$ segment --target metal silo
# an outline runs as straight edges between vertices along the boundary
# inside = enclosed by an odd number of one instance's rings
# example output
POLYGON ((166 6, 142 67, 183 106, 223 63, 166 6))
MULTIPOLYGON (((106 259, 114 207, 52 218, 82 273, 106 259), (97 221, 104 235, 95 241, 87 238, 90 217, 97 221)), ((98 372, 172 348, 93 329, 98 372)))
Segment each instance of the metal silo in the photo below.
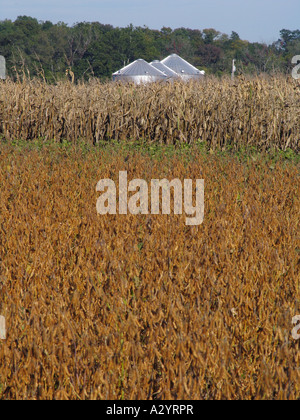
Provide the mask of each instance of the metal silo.
POLYGON ((176 54, 172 54, 163 60, 162 61, 163 64, 171 69, 179 75, 181 79, 186 80, 196 79, 200 79, 204 77, 205 73, 204 71, 201 71, 176 54))
POLYGON ((143 59, 139 59, 126 66, 122 69, 112 74, 113 81, 132 82, 139 84, 152 82, 166 80, 167 76, 163 73, 152 66, 143 59))
POLYGON ((163 73, 170 79, 178 78, 178 74, 164 64, 160 61, 158 60, 156 60, 150 63, 153 67, 154 67, 159 70, 163 73))

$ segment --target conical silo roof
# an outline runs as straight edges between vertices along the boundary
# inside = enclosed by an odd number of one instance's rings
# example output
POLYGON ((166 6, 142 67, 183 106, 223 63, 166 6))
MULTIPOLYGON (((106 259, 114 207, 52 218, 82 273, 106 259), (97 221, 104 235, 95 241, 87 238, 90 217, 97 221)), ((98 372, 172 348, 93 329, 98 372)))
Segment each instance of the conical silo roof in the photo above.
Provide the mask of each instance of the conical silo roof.
POLYGON ((144 60, 143 59, 139 59, 126 66, 120 70, 114 73, 113 76, 117 76, 130 77, 138 76, 151 77, 161 79, 165 79, 166 75, 157 69, 152 66, 144 60))
POLYGON ((162 61, 163 64, 171 69, 180 75, 194 76, 198 76, 200 77, 204 75, 204 72, 201 71, 176 54, 172 54, 163 60, 162 61))
POLYGON ((171 77, 178 77, 178 74, 164 64, 160 61, 158 60, 156 60, 150 63, 150 64, 157 69, 164 73, 166 76, 171 77))

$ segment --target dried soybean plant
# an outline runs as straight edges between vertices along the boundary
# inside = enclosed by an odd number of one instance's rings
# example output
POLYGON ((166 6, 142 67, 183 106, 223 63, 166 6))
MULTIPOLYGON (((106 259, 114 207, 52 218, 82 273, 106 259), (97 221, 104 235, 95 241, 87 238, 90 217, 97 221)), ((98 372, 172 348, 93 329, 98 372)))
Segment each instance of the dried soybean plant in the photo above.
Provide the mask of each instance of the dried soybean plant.
MULTIPOLYGON (((222 159, 215 156, 195 155, 187 164, 179 157, 163 157, 158 161, 140 153, 132 153, 126 163, 129 178, 199 178, 199 173, 206 180, 205 195, 205 219, 202 225, 192 228, 185 225, 185 216, 169 215, 169 226, 164 215, 97 215, 95 186, 98 179, 111 178, 117 182, 118 171, 125 169, 124 155, 115 152, 108 160, 104 152, 91 151, 84 154, 78 147, 68 153, 31 150, 24 154, 8 145, 2 145, 0 160, 0 312, 7 320, 7 338, 0 342, 0 399, 300 399, 300 344, 291 337, 291 319, 299 310, 299 168, 279 162, 271 166, 261 158, 245 164, 232 157, 222 159)), ((128 88, 121 87, 124 103, 130 100, 128 88)), ((177 94, 184 95, 182 86, 177 85, 177 94)), ((86 86, 75 88, 82 90, 83 105, 86 86)), ((23 86, 23 98, 27 98, 27 87, 23 86)), ((96 108, 92 98, 89 105, 96 108)), ((153 85, 153 99, 157 87, 153 85)), ((105 90, 113 86, 100 86, 105 90)))

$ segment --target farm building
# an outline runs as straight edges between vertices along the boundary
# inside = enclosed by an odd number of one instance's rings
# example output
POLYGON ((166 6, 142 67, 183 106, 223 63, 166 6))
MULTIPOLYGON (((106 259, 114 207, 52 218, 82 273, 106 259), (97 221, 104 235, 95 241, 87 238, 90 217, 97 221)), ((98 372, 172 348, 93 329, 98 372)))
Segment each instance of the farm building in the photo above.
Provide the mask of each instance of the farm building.
POLYGON ((154 67, 162 72, 169 78, 177 78, 178 76, 178 74, 158 60, 156 60, 150 63, 153 67, 154 67))
POLYGON ((172 70, 180 76, 183 80, 198 79, 204 77, 205 73, 204 71, 201 71, 176 54, 172 54, 160 62, 172 70))
POLYGON ((139 59, 121 69, 113 74, 113 81, 125 81, 134 82, 138 84, 159 81, 166 80, 167 76, 159 70, 152 66, 143 59, 139 59))
POLYGON ((114 81, 130 81, 138 84, 143 83, 181 78, 183 80, 187 81, 193 79, 199 79, 204 78, 205 72, 198 69, 176 54, 173 54, 161 61, 157 60, 153 61, 149 64, 145 60, 141 59, 135 61, 116 72, 112 76, 114 81))
POLYGON ((6 62, 4 57, 0 55, 0 79, 6 79, 6 62))

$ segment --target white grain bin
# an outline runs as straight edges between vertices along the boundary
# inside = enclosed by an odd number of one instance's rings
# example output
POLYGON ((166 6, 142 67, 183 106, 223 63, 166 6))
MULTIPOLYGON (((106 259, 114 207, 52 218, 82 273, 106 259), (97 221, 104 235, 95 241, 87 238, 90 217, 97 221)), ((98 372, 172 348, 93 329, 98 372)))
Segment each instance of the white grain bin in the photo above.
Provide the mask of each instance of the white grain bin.
POLYGON ((0 55, 0 79, 5 80, 6 78, 6 62, 4 57, 0 55))
POLYGON ((177 73, 180 78, 187 81, 193 79, 200 79, 204 77, 205 73, 204 71, 201 71, 176 54, 172 54, 163 60, 162 61, 163 64, 168 67, 172 70, 177 73))
POLYGON ((154 67, 162 72, 169 78, 174 79, 179 77, 178 74, 164 64, 160 61, 158 60, 156 60, 150 63, 153 67, 154 67))
POLYGON ((152 66, 143 59, 139 59, 126 66, 122 69, 112 74, 113 81, 132 82, 139 84, 166 80, 167 76, 163 73, 152 66))

